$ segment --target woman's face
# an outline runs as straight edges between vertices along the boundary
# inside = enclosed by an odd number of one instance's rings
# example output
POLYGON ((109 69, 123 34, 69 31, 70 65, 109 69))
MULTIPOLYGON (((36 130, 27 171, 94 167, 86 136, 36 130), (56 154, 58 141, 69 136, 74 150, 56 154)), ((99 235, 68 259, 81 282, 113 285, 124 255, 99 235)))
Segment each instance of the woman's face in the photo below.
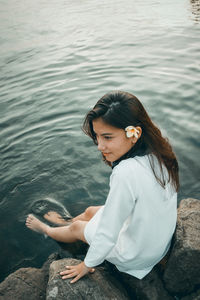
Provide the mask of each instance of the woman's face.
POLYGON ((93 121, 93 129, 96 135, 98 146, 98 150, 101 151, 106 160, 110 162, 113 162, 117 160, 126 153, 133 147, 134 143, 134 137, 128 138, 126 136, 125 130, 114 127, 106 123, 101 119, 103 118, 98 118, 94 120, 93 121))

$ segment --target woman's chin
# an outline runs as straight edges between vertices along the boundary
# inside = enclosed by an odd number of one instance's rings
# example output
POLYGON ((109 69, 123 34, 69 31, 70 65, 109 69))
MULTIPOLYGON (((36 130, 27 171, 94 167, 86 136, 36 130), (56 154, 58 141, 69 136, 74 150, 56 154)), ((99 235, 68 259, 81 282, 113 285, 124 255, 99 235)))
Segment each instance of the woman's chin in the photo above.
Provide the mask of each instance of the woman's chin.
POLYGON ((117 160, 119 159, 115 157, 112 157, 114 156, 110 153, 111 154, 103 154, 102 152, 103 157, 107 162, 112 163, 117 160))
POLYGON ((103 156, 103 157, 107 162, 112 163, 114 161, 108 157, 104 155, 103 156))
POLYGON ((106 161, 110 163, 112 163, 116 160, 108 157, 105 157, 106 161))

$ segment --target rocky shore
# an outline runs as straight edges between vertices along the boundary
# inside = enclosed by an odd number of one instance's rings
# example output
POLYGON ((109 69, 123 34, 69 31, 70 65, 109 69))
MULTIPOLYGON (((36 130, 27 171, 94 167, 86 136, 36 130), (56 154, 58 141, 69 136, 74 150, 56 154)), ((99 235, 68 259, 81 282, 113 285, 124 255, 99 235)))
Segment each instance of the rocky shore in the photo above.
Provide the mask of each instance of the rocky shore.
MULTIPOLYGON (((63 299, 76 300, 82 299, 89 300, 123 300, 128 299, 135 300, 171 300, 175 299, 188 300, 200 300, 200 200, 188 198, 181 201, 179 207, 177 225, 168 257, 153 268, 153 269, 144 279, 140 280, 121 272, 117 271, 115 267, 107 262, 97 267, 95 272, 86 276, 74 284, 70 284, 70 280, 62 280, 59 273, 67 265, 79 263, 80 254, 71 256, 69 251, 63 250, 59 253, 52 254, 40 269, 34 268, 21 268, 7 277, 0 285, 0 300, 45 300, 59 300, 63 299)), ((76 247, 80 250, 80 246, 76 247)), ((85 248, 83 247, 83 253, 85 248)))

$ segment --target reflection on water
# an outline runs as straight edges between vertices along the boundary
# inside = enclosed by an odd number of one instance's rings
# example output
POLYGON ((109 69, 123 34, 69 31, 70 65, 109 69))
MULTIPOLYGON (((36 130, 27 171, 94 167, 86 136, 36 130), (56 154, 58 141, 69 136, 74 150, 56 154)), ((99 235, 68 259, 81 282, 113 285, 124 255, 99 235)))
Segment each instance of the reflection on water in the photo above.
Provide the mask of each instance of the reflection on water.
POLYGON ((199 197, 200 168, 199 155, 199 135, 200 51, 199 5, 198 1, 124 0, 102 0, 100 6, 97 0, 78 1, 64 0, 59 1, 21 0, 1 0, 0 25, 1 30, 0 43, 0 166, 0 238, 1 252, 0 263, 1 279, 12 270, 22 266, 39 266, 51 252, 59 248, 54 242, 29 230, 24 226, 25 218, 31 209, 37 212, 46 210, 44 199, 54 199, 50 205, 60 204, 60 213, 66 214, 64 207, 74 216, 90 205, 100 205, 104 203, 108 188, 110 169, 102 163, 97 150, 92 143, 80 130, 84 114, 105 92, 117 89, 126 90, 135 94, 141 99, 153 120, 169 138, 177 155, 180 167, 181 187, 178 200, 187 197, 199 197))
POLYGON ((200 21, 200 0, 190 0, 192 13, 193 17, 193 20, 196 22, 194 23, 199 23, 200 21))

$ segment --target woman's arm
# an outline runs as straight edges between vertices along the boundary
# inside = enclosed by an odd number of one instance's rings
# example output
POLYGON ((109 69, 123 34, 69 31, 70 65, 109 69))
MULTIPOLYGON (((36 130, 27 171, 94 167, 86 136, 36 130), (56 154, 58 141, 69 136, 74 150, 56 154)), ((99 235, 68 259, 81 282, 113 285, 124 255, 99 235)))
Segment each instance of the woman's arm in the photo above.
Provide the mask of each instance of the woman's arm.
POLYGON ((116 244, 120 231, 124 223, 128 217, 134 209, 136 197, 136 181, 133 174, 128 167, 127 162, 122 166, 117 167, 113 171, 110 182, 110 189, 101 218, 95 237, 91 244, 85 259, 84 262, 87 267, 93 267, 98 265, 102 263, 113 248, 116 244))

